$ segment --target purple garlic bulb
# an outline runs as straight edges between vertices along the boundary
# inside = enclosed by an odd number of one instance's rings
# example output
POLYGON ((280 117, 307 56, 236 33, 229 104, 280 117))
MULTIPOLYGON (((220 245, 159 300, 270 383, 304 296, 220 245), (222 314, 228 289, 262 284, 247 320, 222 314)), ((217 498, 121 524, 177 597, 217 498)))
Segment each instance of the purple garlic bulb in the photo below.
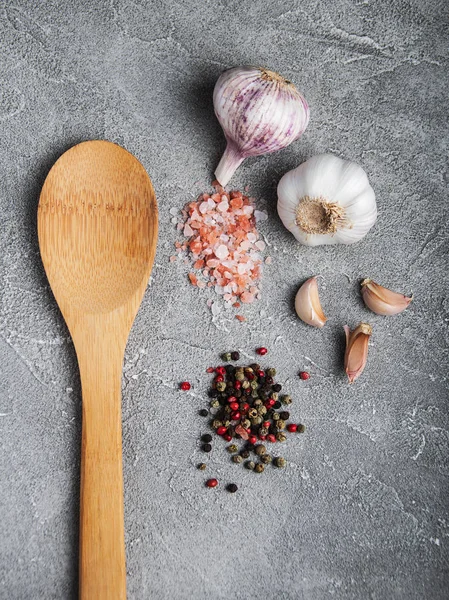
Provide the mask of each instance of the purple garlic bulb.
POLYGON ((275 72, 251 66, 244 66, 230 69, 222 73, 215 86, 213 96, 214 109, 227 141, 227 147, 214 175, 223 187, 227 184, 240 164, 245 158, 269 153, 284 148, 300 137, 306 128, 309 120, 309 109, 306 100, 293 84, 275 72))

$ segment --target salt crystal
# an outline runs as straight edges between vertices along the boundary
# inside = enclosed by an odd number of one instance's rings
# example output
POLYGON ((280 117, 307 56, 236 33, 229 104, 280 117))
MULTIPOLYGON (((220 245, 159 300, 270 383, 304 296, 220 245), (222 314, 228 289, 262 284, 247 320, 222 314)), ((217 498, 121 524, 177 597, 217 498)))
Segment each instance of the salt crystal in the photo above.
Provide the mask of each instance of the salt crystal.
POLYGON ((178 223, 177 226, 177 230, 180 231, 183 229, 184 225, 182 223, 178 223))
POLYGON ((218 247, 215 251, 217 258, 222 259, 226 258, 228 256, 229 252, 227 247, 223 244, 219 246, 218 247))
POLYGON ((237 268, 238 274, 242 274, 246 272, 247 268, 246 264, 242 263, 240 263, 237 268))
POLYGON ((233 297, 231 293, 226 293, 223 297, 225 301, 229 302, 231 301, 233 297))
POLYGON ((268 215, 265 211, 261 211, 255 210, 254 213, 255 218, 256 222, 260 222, 265 221, 268 219, 268 215))
POLYGON ((273 257, 270 256, 266 257, 265 262, 267 264, 271 264, 272 262, 272 258, 273 257))
POLYGON ((256 242, 257 238, 257 236, 252 232, 248 232, 247 237, 248 241, 252 243, 256 242))
POLYGON ((197 283, 197 287, 200 288, 204 288, 206 287, 206 283, 204 281, 200 280, 198 280, 197 283))
POLYGON ((253 206, 249 205, 245 205, 242 210, 243 210, 243 213, 247 215, 251 215, 253 212, 253 206))
POLYGON ((224 277, 228 279, 232 279, 232 274, 230 272, 226 271, 224 273, 224 277))
POLYGON ((215 285, 215 289, 214 287, 216 293, 220 295, 223 295, 224 293, 223 287, 218 285, 215 285))
POLYGON ((221 234, 220 237, 220 239, 224 242, 226 242, 230 240, 229 236, 225 234, 221 234))
POLYGON ((225 285, 223 289, 224 293, 231 293, 232 291, 232 287, 229 285, 225 285))
POLYGON ((186 224, 184 228, 184 232, 183 232, 185 237, 191 237, 194 233, 194 232, 191 227, 187 224, 186 224))
POLYGON ((170 208, 169 213, 174 216, 178 215, 179 209, 175 207, 171 207, 173 208, 170 208))
POLYGON ((175 225, 178 223, 178 219, 175 217, 171 219, 171 223, 175 225))
POLYGON ((264 251, 266 247, 266 245, 264 241, 260 240, 256 242, 255 245, 260 251, 264 251))
POLYGON ((211 311, 213 315, 213 316, 217 316, 221 311, 221 310, 217 302, 213 302, 211 307, 211 311))
POLYGON ((175 256, 170 256, 169 261, 172 263, 176 261, 177 259, 177 257, 175 256))
POLYGON ((250 245, 250 242, 246 240, 244 241, 242 241, 240 245, 240 249, 245 252, 249 249, 250 245))
POLYGON ((212 306, 213 302, 211 299, 208 299, 206 303, 209 308, 212 306))
POLYGON ((225 212, 228 210, 229 206, 228 202, 226 201, 222 201, 217 205, 217 209, 221 212, 225 212))
MULTIPOLYGON (((248 292, 244 292, 240 297, 242 303, 250 303, 254 302, 254 295, 248 292)), ((198 284, 199 286, 199 281, 198 284)))

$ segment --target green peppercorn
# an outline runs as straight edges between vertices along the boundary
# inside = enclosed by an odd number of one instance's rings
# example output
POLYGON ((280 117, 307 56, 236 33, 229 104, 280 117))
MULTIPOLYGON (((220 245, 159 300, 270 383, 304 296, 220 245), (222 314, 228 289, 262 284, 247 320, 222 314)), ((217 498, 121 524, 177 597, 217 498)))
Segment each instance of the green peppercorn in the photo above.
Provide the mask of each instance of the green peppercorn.
POLYGON ((264 427, 260 427, 258 431, 258 434, 262 436, 266 436, 268 433, 268 428, 264 427))
POLYGON ((257 473, 262 473, 264 470, 264 465, 260 463, 259 463, 255 465, 254 470, 257 473))
POLYGON ((276 392, 272 392, 271 394, 271 398, 273 398, 277 403, 279 396, 280 395, 276 392))
POLYGON ((210 401, 210 406, 213 408, 217 408, 221 405, 220 404, 219 400, 215 399, 210 401))
POLYGON ((236 380, 242 382, 242 388, 249 387, 244 385, 245 381, 245 376, 243 372, 239 371, 237 373, 236 371, 235 378, 236 380))
POLYGON ((232 456, 231 460, 235 463, 239 464, 243 462, 243 457, 241 455, 237 454, 236 454, 232 456))
POLYGON ((223 425, 222 421, 220 420, 215 419, 214 421, 213 419, 212 425, 213 429, 217 429, 223 425))
POLYGON ((253 390, 251 393, 252 398, 257 399, 259 395, 257 390, 253 390))
POLYGON ((272 459, 271 455, 267 454, 265 454, 260 457, 261 462, 265 464, 268 464, 272 462, 272 459))
POLYGON ((302 433, 304 433, 306 428, 305 425, 301 424, 299 424, 297 430, 297 432, 302 433))
POLYGON ((226 362, 230 362, 232 360, 231 358, 231 354, 230 352, 226 352, 221 355, 222 360, 226 362))
POLYGON ((253 405, 255 405, 253 406, 258 408, 263 406, 263 404, 262 400, 258 399, 256 399, 253 404, 253 405))
POLYGON ((225 427, 229 428, 231 424, 231 421, 227 420, 225 420, 223 424, 225 427))
POLYGON ((276 467, 280 468, 284 468, 286 465, 286 460, 282 457, 276 457, 275 459, 274 457, 273 463, 276 467))
POLYGON ((253 461, 250 460, 245 462, 245 467, 249 470, 254 470, 256 465, 255 464, 253 461))
POLYGON ((246 367, 244 369, 245 374, 246 373, 252 373, 254 372, 252 367, 250 366, 246 367))
POLYGON ((280 414, 280 418, 285 421, 287 421, 290 417, 290 413, 287 411, 281 411, 280 414))
POLYGON ((226 383, 224 382, 218 382, 216 385, 216 389, 220 392, 221 392, 225 391, 226 387, 226 383))
POLYGON ((240 452, 240 456, 245 459, 249 457, 250 455, 250 454, 249 450, 245 449, 240 452))
POLYGON ((225 414, 225 415, 229 415, 232 411, 232 410, 229 405, 226 405, 223 410, 225 414))
POLYGON ((256 426, 260 425, 263 421, 263 418, 259 416, 256 417, 251 419, 251 425, 256 426))
POLYGON ((249 419, 243 419, 240 424, 241 424, 244 429, 248 429, 251 425, 251 423, 249 419))
POLYGON ((254 418, 258 416, 258 412, 255 408, 251 408, 248 412, 249 419, 250 418, 254 418))
POLYGON ((284 420, 280 419, 276 422, 276 428, 279 430, 284 430, 286 426, 286 422, 284 420))
POLYGON ((276 373, 276 369, 274 368, 269 368, 266 370, 266 374, 271 377, 275 377, 276 373))
POLYGON ((279 431, 276 433, 276 437, 277 441, 281 442, 285 442, 287 438, 286 434, 284 432, 280 431, 279 431))
POLYGON ((263 406, 259 406, 257 410, 260 417, 266 415, 267 411, 267 409, 266 407, 262 405, 263 406))
POLYGON ((227 447, 227 451, 231 453, 235 453, 238 452, 238 446, 236 444, 232 444, 227 447))
POLYGON ((259 386, 259 384, 257 380, 254 380, 250 382, 250 386, 252 390, 257 390, 257 389, 259 386))
POLYGON ((275 422, 276 421, 280 419, 280 417, 279 413, 274 412, 272 418, 275 422))
POLYGON ((292 400, 290 395, 284 395, 281 400, 282 404, 287 405, 288 405, 292 404, 292 400))
POLYGON ((255 453, 259 456, 261 456, 265 454, 266 452, 266 447, 262 444, 260 444, 255 447, 255 453))
POLYGON ((241 385, 242 388, 244 389, 248 389, 250 386, 250 382, 244 378, 243 372, 241 375, 241 378, 236 378, 242 382, 241 385))
POLYGON ((204 471, 206 468, 206 464, 204 463, 199 463, 197 466, 198 469, 202 471, 204 471))

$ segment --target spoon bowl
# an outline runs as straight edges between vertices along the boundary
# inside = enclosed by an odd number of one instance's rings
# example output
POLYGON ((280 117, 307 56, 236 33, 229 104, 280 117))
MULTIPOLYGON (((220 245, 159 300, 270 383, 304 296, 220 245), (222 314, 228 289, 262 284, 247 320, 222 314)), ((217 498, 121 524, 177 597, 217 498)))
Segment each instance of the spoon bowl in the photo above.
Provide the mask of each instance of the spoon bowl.
POLYGON ((136 158, 119 146, 105 141, 88 141, 73 147, 59 158, 48 174, 40 196, 38 211, 38 238, 43 264, 53 292, 74 341, 81 377, 83 404, 81 467, 80 556, 80 599, 124 599, 126 595, 126 580, 123 515, 123 489, 121 435, 121 377, 124 353, 129 333, 149 279, 156 249, 158 224, 156 198, 149 176, 136 158))

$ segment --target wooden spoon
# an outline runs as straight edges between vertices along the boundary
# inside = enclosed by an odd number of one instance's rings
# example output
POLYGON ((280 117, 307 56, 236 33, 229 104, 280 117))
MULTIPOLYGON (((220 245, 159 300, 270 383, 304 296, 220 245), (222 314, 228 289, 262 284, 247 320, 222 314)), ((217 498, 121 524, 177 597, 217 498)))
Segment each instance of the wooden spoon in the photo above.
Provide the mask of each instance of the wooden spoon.
POLYGON ((156 198, 150 179, 141 163, 123 148, 107 141, 89 141, 73 147, 59 158, 47 176, 40 197, 38 212, 38 232, 41 255, 51 287, 74 341, 81 377, 83 402, 82 419, 80 545, 80 599, 85 600, 126 599, 121 421, 121 375, 126 341, 149 279, 156 249, 158 224, 156 198))

